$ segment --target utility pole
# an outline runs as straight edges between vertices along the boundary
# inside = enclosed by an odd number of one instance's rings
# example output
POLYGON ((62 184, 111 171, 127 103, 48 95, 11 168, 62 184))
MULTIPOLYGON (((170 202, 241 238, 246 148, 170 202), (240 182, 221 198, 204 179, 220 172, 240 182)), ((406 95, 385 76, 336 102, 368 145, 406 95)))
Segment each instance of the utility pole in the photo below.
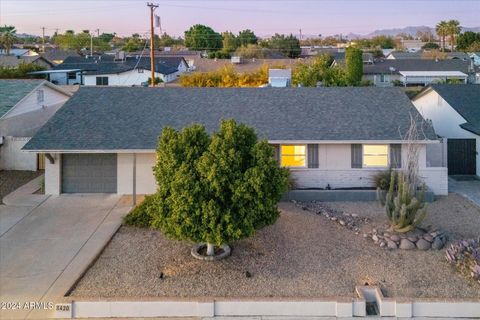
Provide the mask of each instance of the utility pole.
POLYGON ((299 39, 301 42, 302 38, 302 29, 299 29, 299 35, 300 39, 299 39))
POLYGON ((45 27, 40 28, 42 29, 42 52, 45 52, 45 27))
POLYGON ((147 3, 147 5, 150 9, 150 24, 151 32, 150 45, 151 75, 151 87, 155 87, 155 66, 154 47, 154 34, 155 36, 154 27, 154 12, 157 7, 158 9, 158 5, 154 5, 153 3, 147 3))

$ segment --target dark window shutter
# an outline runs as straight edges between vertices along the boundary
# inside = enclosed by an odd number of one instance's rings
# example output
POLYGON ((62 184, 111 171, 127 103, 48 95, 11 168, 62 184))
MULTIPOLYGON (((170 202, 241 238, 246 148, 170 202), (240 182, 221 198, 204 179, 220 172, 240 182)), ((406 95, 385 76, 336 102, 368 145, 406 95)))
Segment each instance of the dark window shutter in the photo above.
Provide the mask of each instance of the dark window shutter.
POLYGON ((354 168, 362 168, 362 145, 360 144, 352 144, 351 147, 351 167, 354 168))
POLYGON ((308 164, 308 168, 318 168, 319 166, 318 146, 318 144, 308 144, 307 147, 308 164))
POLYGON ((276 144, 272 144, 274 145, 270 145, 274 148, 274 157, 280 165, 280 145, 276 144))
POLYGON ((401 168, 402 159, 401 158, 401 144, 391 144, 390 147, 390 164, 391 168, 401 168))

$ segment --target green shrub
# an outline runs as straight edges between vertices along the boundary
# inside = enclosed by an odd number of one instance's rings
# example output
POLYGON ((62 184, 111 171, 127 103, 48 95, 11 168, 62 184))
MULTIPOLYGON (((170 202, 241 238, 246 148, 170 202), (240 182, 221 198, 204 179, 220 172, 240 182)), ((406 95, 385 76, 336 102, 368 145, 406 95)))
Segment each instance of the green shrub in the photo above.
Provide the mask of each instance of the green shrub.
MULTIPOLYGON (((374 175, 373 178, 374 183, 376 188, 381 190, 382 191, 387 191, 390 185, 390 180, 392 176, 392 169, 388 169, 390 170, 381 171, 374 175)), ((397 176, 395 173, 393 176, 394 180, 394 188, 397 189, 397 176)))
POLYGON ((147 228, 151 226, 152 217, 150 211, 155 201, 155 195, 149 195, 151 196, 146 196, 143 202, 139 204, 134 208, 124 217, 123 222, 126 225, 139 227, 143 228, 147 228))

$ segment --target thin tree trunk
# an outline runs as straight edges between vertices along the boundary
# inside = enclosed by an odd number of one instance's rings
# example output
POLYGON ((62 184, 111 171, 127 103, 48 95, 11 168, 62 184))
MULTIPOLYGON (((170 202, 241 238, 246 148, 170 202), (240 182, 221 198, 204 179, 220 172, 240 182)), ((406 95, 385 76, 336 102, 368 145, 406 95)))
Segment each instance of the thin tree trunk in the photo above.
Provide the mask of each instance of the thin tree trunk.
POLYGON ((207 243, 207 256, 213 256, 214 254, 214 244, 211 243, 207 243))

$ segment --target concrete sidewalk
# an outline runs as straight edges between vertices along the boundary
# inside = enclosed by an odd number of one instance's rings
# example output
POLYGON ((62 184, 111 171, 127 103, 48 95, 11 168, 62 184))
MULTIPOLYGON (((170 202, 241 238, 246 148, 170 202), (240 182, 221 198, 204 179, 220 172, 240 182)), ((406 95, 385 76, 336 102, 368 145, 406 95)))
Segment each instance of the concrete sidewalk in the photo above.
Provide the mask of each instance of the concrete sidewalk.
POLYGON ((475 180, 459 181, 454 179, 450 177, 448 182, 449 184, 449 192, 454 192, 459 194, 463 196, 480 207, 480 180, 475 180))
POLYGON ((19 191, 4 198, 6 204, 0 208, 0 301, 20 303, 21 310, 0 310, 0 319, 21 318, 44 318, 53 316, 53 310, 33 310, 24 308, 24 303, 41 301, 54 303, 62 301, 64 295, 83 273, 101 251, 121 225, 122 218, 132 207, 119 202, 120 197, 113 195, 72 195, 50 196, 28 194, 33 186, 33 181, 31 186, 26 185, 18 189, 19 191))

